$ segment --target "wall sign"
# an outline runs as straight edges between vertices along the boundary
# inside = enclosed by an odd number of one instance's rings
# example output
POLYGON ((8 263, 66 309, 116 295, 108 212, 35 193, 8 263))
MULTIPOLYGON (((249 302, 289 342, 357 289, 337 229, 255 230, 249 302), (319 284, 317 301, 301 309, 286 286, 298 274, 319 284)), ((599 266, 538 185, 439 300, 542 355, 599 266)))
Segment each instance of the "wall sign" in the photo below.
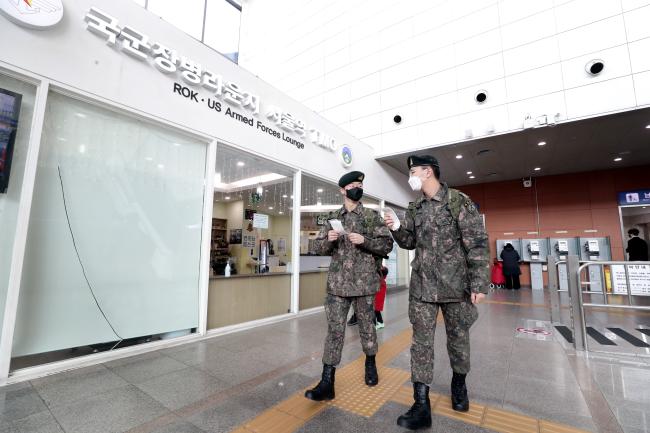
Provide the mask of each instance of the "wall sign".
POLYGON ((0 13, 13 22, 22 26, 34 29, 47 29, 57 24, 62 19, 63 13, 63 7, 62 0, 0 0, 0 13))
POLYGON ((352 151, 349 145, 343 145, 339 148, 338 153, 339 151, 339 157, 343 166, 347 168, 349 168, 352 164, 352 151))
POLYGON ((255 213, 253 217, 253 227, 261 229, 268 229, 269 223, 269 217, 267 214, 255 213))
POLYGON ((650 204, 650 190, 639 190, 635 191, 618 192, 618 201, 621 206, 631 205, 650 204))
POLYGON ((256 237, 253 235, 248 235, 244 234, 243 237, 242 244, 243 248, 254 248, 256 244, 256 237))
MULTIPOLYGON (((650 265, 627 265, 628 270, 628 274, 632 295, 650 295, 650 265)), ((627 294, 627 284, 624 265, 611 265, 612 284, 612 289, 615 294, 627 294)))
MULTIPOLYGON (((266 134, 301 149, 305 149, 305 141, 332 152, 336 152, 337 146, 335 139, 314 128, 310 128, 301 120, 277 106, 269 105, 266 110, 262 110, 260 97, 250 90, 244 89, 232 81, 225 80, 222 75, 204 68, 200 63, 179 54, 176 50, 158 42, 150 41, 149 36, 134 28, 127 25, 119 25, 117 19, 97 8, 91 7, 84 17, 87 30, 104 39, 109 47, 115 47, 129 56, 139 61, 150 62, 159 72, 175 78, 179 72, 182 83, 173 82, 173 93, 182 96, 190 101, 254 128, 259 133, 266 134), (271 126, 263 122, 263 118, 271 122, 271 126), (229 105, 224 111, 222 101, 229 105)), ((348 145, 349 159, 351 164, 351 152, 348 145)), ((0 0, 14 2, 19 0, 0 0)), ((34 2, 46 0, 29 0, 34 2)))

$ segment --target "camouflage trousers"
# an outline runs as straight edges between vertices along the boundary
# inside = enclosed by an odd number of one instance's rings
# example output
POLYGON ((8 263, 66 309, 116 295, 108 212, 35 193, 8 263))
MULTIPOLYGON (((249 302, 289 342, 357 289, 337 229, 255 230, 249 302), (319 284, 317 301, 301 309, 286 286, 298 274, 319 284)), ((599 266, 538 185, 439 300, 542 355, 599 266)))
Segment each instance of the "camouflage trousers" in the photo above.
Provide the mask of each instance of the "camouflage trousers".
POLYGON ((325 343, 325 347, 322 360, 324 364, 336 366, 340 363, 342 350, 344 343, 347 316, 351 305, 354 304, 354 309, 356 313, 363 352, 367 355, 375 355, 378 351, 376 333, 374 322, 374 295, 351 297, 344 297, 328 294, 325 300, 325 311, 328 324, 328 331, 325 343))
POLYGON ((434 340, 438 310, 441 308, 445 324, 447 339, 447 349, 452 369, 455 373, 466 374, 470 371, 470 347, 469 330, 478 317, 478 311, 469 299, 463 302, 435 303, 424 302, 412 297, 409 301, 409 318, 413 328, 413 336, 411 348, 411 375, 412 382, 420 382, 428 385, 433 381, 434 365, 434 340))

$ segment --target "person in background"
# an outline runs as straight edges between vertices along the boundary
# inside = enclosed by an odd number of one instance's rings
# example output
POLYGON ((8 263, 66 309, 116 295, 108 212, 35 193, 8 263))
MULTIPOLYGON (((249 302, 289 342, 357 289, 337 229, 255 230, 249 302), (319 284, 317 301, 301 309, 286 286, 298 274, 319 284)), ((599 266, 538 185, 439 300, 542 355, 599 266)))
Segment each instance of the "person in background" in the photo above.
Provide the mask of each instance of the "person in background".
POLYGON ((380 287, 375 297, 375 323, 376 329, 380 329, 384 328, 384 321, 382 316, 382 312, 384 308, 384 306, 387 288, 386 282, 386 278, 388 274, 388 268, 382 265, 381 272, 380 287))
POLYGON ((626 252, 628 253, 628 257, 629 261, 648 261, 648 247, 647 242, 639 237, 640 230, 633 228, 627 231, 630 238, 627 245, 626 252))
POLYGON ((500 256, 503 262, 503 273, 505 277, 505 283, 506 289, 520 290, 520 280, 519 276, 521 272, 519 265, 520 259, 519 253, 515 249, 512 244, 508 243, 504 246, 500 256))

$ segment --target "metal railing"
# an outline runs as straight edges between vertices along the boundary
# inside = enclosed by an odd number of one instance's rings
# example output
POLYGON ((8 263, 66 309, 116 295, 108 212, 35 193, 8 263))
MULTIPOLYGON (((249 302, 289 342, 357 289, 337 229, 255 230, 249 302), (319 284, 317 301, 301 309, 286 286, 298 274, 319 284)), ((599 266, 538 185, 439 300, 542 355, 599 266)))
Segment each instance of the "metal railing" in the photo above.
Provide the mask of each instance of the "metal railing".
MULTIPOLYGON (((554 260, 553 256, 548 256, 549 287, 551 306, 551 320, 554 324, 560 321, 560 310, 561 306, 558 269, 559 264, 566 263, 567 267, 569 303, 570 303, 571 322, 574 338, 574 346, 576 350, 589 350, 586 334, 585 308, 595 308, 619 310, 650 311, 650 306, 634 305, 633 296, 646 296, 650 294, 633 294, 628 266, 645 265, 650 266, 650 262, 600 261, 594 261, 580 262, 577 256, 573 255, 567 257, 567 261, 559 261, 553 266, 554 260), (612 304, 608 303, 608 296, 622 296, 622 293, 609 293, 607 289, 607 282, 605 277, 604 266, 623 266, 625 274, 625 286, 628 304, 624 305, 612 304), (603 278, 601 282, 602 291, 581 290, 585 286, 589 286, 590 281, 583 281, 582 274, 589 266, 601 266, 601 274, 603 278), (603 303, 583 302, 583 294, 598 294, 603 296, 603 303)), ((612 289, 614 285, 615 276, 610 272, 612 289)))

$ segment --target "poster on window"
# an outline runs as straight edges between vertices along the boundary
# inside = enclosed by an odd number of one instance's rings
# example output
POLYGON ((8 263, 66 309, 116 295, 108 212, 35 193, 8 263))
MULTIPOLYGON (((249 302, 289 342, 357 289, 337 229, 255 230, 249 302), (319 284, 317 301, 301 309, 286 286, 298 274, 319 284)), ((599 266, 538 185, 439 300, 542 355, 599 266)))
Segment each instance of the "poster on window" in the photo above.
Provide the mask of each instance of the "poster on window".
POLYGON ((286 254, 286 239, 284 238, 278 238, 277 243, 278 253, 279 255, 283 255, 286 254))
POLYGON ((230 239, 229 243, 232 244, 242 244, 242 229, 231 229, 230 232, 230 239))
POLYGON ((256 237, 253 235, 243 235, 242 240, 242 246, 245 248, 255 248, 256 241, 256 237))
MULTIPOLYGON (((629 281, 630 283, 632 295, 646 295, 650 296, 650 265, 627 265, 629 281)), ((612 283, 612 289, 614 294, 627 294, 627 285, 624 265, 611 265, 612 283)))

